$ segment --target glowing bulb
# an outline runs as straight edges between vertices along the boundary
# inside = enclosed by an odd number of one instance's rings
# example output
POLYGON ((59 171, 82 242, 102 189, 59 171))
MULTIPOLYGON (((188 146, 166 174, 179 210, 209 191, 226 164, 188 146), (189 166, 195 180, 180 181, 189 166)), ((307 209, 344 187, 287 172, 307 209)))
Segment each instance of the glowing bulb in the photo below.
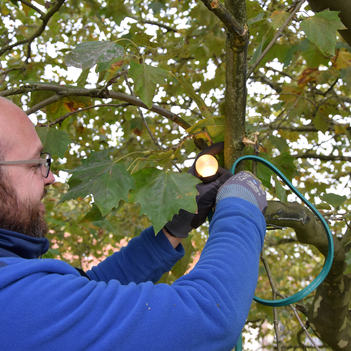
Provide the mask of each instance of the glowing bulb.
POLYGON ((215 157, 211 155, 207 154, 200 156, 197 160, 195 166, 196 170, 201 177, 208 177, 212 176, 217 173, 218 167, 218 163, 215 157))

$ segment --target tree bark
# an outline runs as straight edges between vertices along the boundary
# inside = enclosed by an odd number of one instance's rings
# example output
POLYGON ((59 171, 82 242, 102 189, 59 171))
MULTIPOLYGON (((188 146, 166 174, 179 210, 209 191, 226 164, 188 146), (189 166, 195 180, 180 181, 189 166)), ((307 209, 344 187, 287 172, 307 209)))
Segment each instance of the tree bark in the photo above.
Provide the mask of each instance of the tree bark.
MULTIPOLYGON (((225 125, 225 135, 224 142, 225 146, 224 153, 224 167, 228 169, 232 166, 236 159, 242 156, 244 145, 242 141, 245 131, 246 98, 247 96, 246 81, 248 34, 240 35, 227 30, 226 51, 226 83, 225 102, 226 106, 225 125)), ((242 26, 246 28, 247 18, 245 0, 225 0, 225 6, 231 14, 242 26)))
MULTIPOLYGON (((349 311, 349 303, 351 296, 351 276, 344 274, 345 269, 347 265, 345 262, 346 254, 350 249, 351 229, 340 240, 333 236, 335 249, 333 264, 327 277, 324 281, 316 290, 313 301, 308 307, 307 315, 310 326, 318 337, 335 351, 347 351, 351 350, 351 321, 349 311)), ((325 256, 327 255, 328 245, 326 234, 322 225, 316 216, 306 207, 297 203, 286 204, 270 201, 269 205, 265 216, 267 223, 287 227, 294 229, 299 242, 307 244, 313 245, 325 256)))

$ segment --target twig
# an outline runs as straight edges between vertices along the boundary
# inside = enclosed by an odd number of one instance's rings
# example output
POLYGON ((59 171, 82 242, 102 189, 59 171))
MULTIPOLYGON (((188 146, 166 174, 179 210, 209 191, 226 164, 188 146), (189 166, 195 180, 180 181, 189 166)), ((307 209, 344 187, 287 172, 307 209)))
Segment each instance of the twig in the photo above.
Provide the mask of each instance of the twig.
POLYGON ((294 313, 302 329, 306 334, 308 338, 314 346, 316 349, 316 350, 320 351, 320 350, 309 333, 308 333, 307 329, 300 318, 295 307, 291 304, 288 306, 290 306, 294 313))
POLYGON ((61 7, 65 1, 66 0, 57 0, 51 10, 46 13, 46 14, 41 16, 42 24, 36 32, 30 37, 26 39, 18 41, 11 45, 7 45, 3 47, 0 51, 0 56, 9 51, 15 47, 23 44, 27 44, 28 48, 27 57, 25 62, 28 63, 30 57, 31 49, 31 44, 34 40, 36 38, 40 36, 45 29, 47 25, 47 24, 51 18, 61 7))
POLYGON ((222 4, 220 0, 202 0, 202 1, 209 10, 214 13, 227 28, 230 32, 234 33, 242 37, 246 35, 248 31, 247 27, 242 26, 231 14, 226 7, 222 4))
MULTIPOLYGON (((115 108, 131 106, 130 105, 129 103, 123 103, 121 104, 102 104, 94 105, 79 109, 75 110, 76 111, 69 112, 52 122, 51 121, 48 125, 49 127, 54 125, 62 123, 64 120, 74 114, 85 111, 90 109, 102 107, 115 107, 115 108)), ((47 126, 47 124, 44 124, 38 123, 37 126, 47 126)))
POLYGON ((148 24, 158 26, 161 28, 165 29, 169 32, 178 32, 178 30, 164 24, 156 22, 156 21, 145 20, 141 20, 136 17, 131 16, 127 16, 139 22, 140 23, 144 24, 148 24))
MULTIPOLYGON (((164 151, 164 148, 160 145, 151 131, 140 108, 137 108, 137 109, 142 120, 150 136, 158 149, 164 151)), ((132 96, 135 97, 134 91, 133 90, 128 80, 127 74, 125 72, 124 75, 125 81, 129 89, 132 96)), ((181 173, 182 172, 173 160, 171 162, 176 169, 181 173)))
MULTIPOLYGON (((265 257, 264 248, 261 252, 260 258, 265 268, 269 282, 270 283, 273 295, 273 300, 276 300, 276 298, 279 293, 274 282, 268 263, 265 257)), ((278 319, 277 308, 273 306, 273 311, 274 327, 276 336, 277 346, 277 351, 281 351, 281 339, 279 329, 279 324, 278 319)))
POLYGON ((41 15, 41 17, 44 17, 45 15, 41 10, 31 3, 25 0, 20 0, 21 3, 33 9, 41 15))
POLYGON ((247 80, 260 63, 267 53, 278 39, 283 31, 288 25, 297 12, 305 1, 306 0, 301 0, 295 7, 294 9, 286 21, 283 25, 277 32, 272 40, 267 46, 253 65, 252 65, 248 71, 247 76, 247 80))
MULTIPOLYGON (((160 146, 155 137, 151 131, 140 108, 138 106, 137 108, 138 112, 149 134, 151 138, 157 147, 158 149, 163 150, 162 146, 160 146)), ((124 71, 124 78, 127 85, 132 96, 135 97, 134 91, 133 90, 128 80, 127 74, 124 71)))

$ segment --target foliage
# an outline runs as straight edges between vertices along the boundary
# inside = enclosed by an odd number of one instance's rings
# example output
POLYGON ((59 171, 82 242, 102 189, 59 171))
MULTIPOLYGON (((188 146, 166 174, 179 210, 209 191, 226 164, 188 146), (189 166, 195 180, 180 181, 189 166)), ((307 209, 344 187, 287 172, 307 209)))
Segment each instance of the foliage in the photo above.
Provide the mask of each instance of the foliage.
MULTIPOLYGON (((55 183, 46 199, 48 219, 52 226, 51 242, 58 245, 50 254, 85 268, 92 257, 101 258, 120 243, 136 235, 151 222, 158 231, 181 207, 194 212, 197 180, 186 172, 200 144, 224 140, 225 122, 228 112, 225 99, 226 71, 230 69, 226 59, 226 26, 202 2, 163 0, 150 1, 92 0, 81 2, 74 0, 48 2, 0 1, 0 95, 7 97, 26 110, 36 124, 38 133, 47 151, 54 155, 53 171, 65 179, 64 183, 55 183)), ((260 156, 270 160, 288 176, 310 202, 317 204, 331 225, 334 235, 341 239, 347 232, 347 215, 350 204, 348 183, 351 170, 349 165, 351 82, 351 48, 336 32, 344 27, 336 12, 328 10, 314 14, 306 4, 287 22, 294 8, 290 1, 258 1, 246 1, 247 23, 249 31, 247 53, 248 70, 245 133, 240 141, 247 145, 241 154, 252 154, 260 151, 260 156), (264 52, 279 30, 283 30, 269 51, 264 52), (260 132, 255 144, 255 132, 260 132)), ((281 229, 268 232, 265 251, 279 290, 290 295, 308 284, 321 269, 323 258, 313 245, 302 245, 291 231, 281 229)), ((272 197, 285 203, 297 200, 269 170, 258 164, 257 174, 272 197)), ((189 254, 163 281, 171 282, 185 272, 192 260, 192 252, 202 250, 208 230, 204 224, 187 244, 189 254)), ((265 320, 273 325, 274 319, 269 308, 253 303, 247 325, 258 327, 260 339, 274 332, 264 326, 265 320)), ((284 328, 281 337, 285 345, 296 346, 299 326, 288 308, 280 308, 279 319, 284 328)), ((257 293, 260 297, 271 298, 269 283, 262 268, 257 293)), ((309 296, 303 304, 312 303, 309 296)), ((253 164, 245 165, 252 171, 253 164)))

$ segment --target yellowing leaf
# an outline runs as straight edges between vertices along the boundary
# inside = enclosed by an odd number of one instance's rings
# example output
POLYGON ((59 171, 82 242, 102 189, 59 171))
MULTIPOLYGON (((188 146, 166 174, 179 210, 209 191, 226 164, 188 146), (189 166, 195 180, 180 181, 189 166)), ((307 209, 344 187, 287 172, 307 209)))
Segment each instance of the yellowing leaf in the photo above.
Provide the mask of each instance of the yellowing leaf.
POLYGON ((318 75, 322 73, 320 72, 319 72, 317 68, 308 68, 304 70, 298 78, 298 86, 302 88, 302 87, 306 86, 309 82, 314 81, 315 81, 318 75))
POLYGON ((288 12, 284 11, 274 11, 270 17, 270 18, 272 21, 272 27, 275 29, 277 29, 283 26, 283 25, 286 21, 288 18, 290 14, 288 12))
POLYGON ((333 67, 337 69, 337 70, 341 70, 341 69, 350 67, 351 65, 351 53, 347 51, 342 51, 340 50, 335 57, 333 64, 333 67))

